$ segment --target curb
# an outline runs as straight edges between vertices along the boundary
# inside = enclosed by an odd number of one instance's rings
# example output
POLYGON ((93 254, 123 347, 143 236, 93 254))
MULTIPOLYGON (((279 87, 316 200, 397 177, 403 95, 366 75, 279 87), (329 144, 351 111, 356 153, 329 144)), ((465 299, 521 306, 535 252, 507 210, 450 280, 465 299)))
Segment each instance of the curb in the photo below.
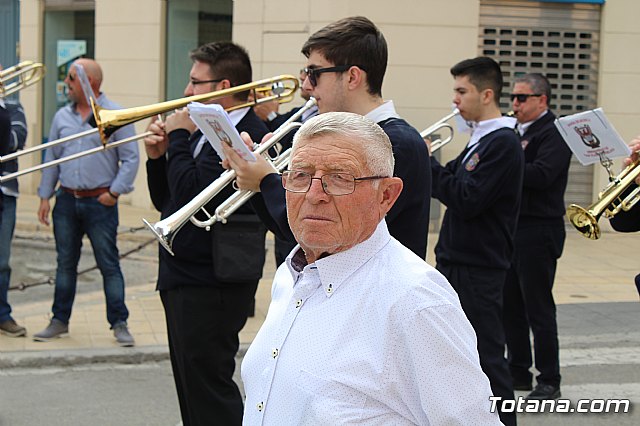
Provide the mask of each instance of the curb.
MULTIPOLYGON (((164 361, 170 359, 168 347, 160 345, 131 348, 72 349, 68 350, 54 350, 37 352, 33 351, 11 352, 0 352, 0 370, 12 368, 74 367, 90 364, 140 364, 164 361)), ((241 344, 235 358, 241 359, 248 348, 249 344, 241 344)))

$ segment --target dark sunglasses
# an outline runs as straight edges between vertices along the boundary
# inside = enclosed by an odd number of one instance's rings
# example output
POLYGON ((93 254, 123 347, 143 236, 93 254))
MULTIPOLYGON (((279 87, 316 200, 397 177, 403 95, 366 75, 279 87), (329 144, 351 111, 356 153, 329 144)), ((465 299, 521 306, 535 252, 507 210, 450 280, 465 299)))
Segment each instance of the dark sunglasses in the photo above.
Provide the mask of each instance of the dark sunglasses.
POLYGON ((317 81, 318 77, 321 73, 334 72, 342 72, 346 71, 354 65, 340 65, 338 66, 329 67, 321 68, 305 68, 301 70, 306 76, 309 80, 311 86, 315 88, 318 84, 317 81))
POLYGON ((518 102, 522 103, 527 101, 529 97, 539 97, 543 95, 541 94, 512 94, 511 93, 510 98, 512 102, 517 98, 518 102))

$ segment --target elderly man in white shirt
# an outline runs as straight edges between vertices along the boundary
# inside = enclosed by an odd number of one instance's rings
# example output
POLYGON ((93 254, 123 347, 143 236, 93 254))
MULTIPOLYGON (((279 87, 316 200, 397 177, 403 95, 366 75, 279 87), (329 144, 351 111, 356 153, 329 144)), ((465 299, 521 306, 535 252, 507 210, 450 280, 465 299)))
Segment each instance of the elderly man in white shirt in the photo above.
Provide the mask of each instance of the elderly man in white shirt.
POLYGON ((389 139, 378 125, 358 114, 334 112, 320 115, 306 122, 295 135, 290 170, 283 173, 282 181, 286 191, 288 219, 298 244, 277 271, 273 282, 272 301, 265 321, 244 358, 242 373, 246 395, 244 425, 302 425, 333 424, 385 425, 500 424, 498 415, 491 412, 489 381, 480 368, 474 331, 461 308, 457 295, 443 276, 391 236, 383 219, 403 189, 403 181, 393 175, 394 160, 389 139))

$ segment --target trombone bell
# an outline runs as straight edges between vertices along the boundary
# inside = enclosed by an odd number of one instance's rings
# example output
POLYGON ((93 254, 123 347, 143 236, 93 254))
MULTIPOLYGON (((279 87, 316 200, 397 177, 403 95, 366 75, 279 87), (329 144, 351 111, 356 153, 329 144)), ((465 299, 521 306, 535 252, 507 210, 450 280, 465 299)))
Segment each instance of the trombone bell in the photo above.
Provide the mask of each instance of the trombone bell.
POLYGON ((37 63, 30 61, 23 61, 16 65, 0 71, 0 97, 4 97, 23 89, 41 80, 44 76, 46 71, 45 66, 41 63, 37 63))

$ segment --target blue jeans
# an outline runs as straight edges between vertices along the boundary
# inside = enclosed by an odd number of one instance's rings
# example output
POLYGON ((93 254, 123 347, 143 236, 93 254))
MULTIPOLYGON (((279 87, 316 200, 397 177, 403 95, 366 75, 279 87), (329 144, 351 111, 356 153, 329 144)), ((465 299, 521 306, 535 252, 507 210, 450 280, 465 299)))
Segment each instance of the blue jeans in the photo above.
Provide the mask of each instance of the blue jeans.
POLYGON ((11 244, 16 220, 16 198, 2 194, 2 201, 3 205, 0 222, 0 323, 11 319, 11 308, 8 302, 8 288, 10 284, 11 269, 9 264, 11 244))
POLYGON ((103 278, 103 287, 106 299, 108 322, 113 326, 126 321, 129 313, 125 305, 124 279, 120 268, 118 248, 116 243, 118 220, 118 212, 117 205, 110 207, 100 204, 96 198, 77 198, 60 190, 56 193, 56 202, 53 211, 53 225, 57 254, 57 266, 53 309, 53 317, 68 325, 77 286, 77 268, 81 252, 82 240, 85 233, 91 242, 96 262, 103 278))

